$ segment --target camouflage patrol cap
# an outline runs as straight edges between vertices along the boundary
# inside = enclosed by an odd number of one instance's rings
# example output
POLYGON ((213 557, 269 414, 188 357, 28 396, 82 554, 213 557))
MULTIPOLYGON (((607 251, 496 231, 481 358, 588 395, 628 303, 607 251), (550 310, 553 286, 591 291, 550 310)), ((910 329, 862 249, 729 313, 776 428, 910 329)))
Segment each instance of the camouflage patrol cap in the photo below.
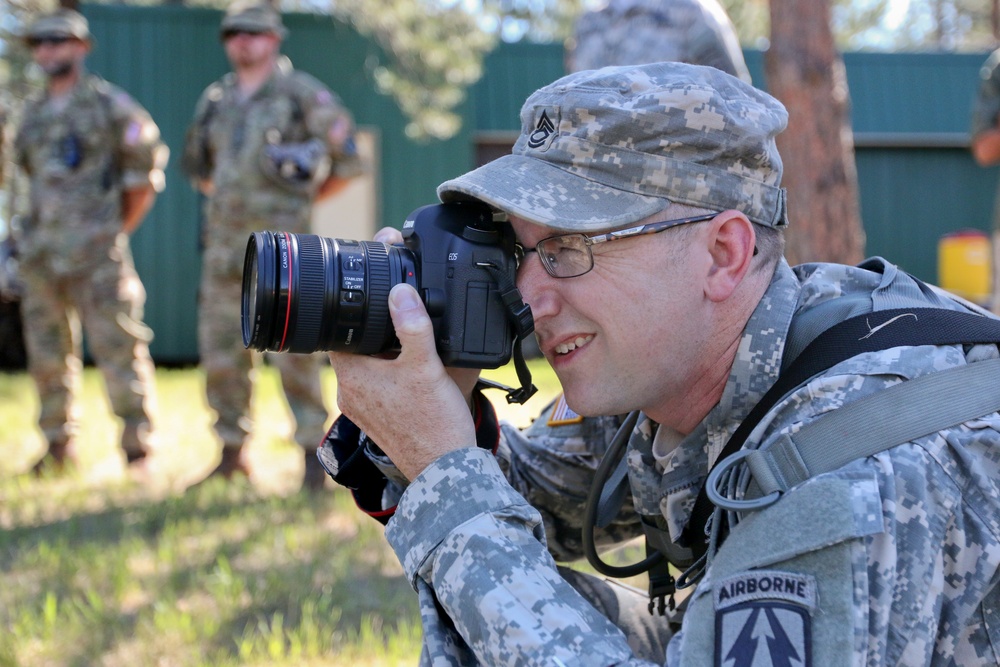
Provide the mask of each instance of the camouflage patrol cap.
POLYGON ((77 11, 69 9, 61 9, 56 12, 40 16, 28 27, 24 35, 24 39, 29 42, 48 37, 56 37, 73 38, 88 42, 92 41, 92 36, 89 31, 89 25, 87 19, 77 11))
POLYGON ((283 24, 280 13, 268 4, 257 1, 244 2, 239 0, 229 6, 221 22, 220 33, 224 36, 226 32, 237 31, 242 31, 258 33, 273 33, 282 38, 286 35, 286 29, 283 24))
POLYGON ((755 223, 771 227, 787 226, 785 192, 780 186, 782 164, 773 137, 786 127, 787 113, 777 99, 715 68, 671 62, 576 72, 534 92, 521 109, 522 131, 511 153, 439 186, 437 192, 443 202, 474 198, 529 221, 560 229, 585 232, 605 231, 639 221, 666 208, 671 202, 715 210, 738 209, 755 223))

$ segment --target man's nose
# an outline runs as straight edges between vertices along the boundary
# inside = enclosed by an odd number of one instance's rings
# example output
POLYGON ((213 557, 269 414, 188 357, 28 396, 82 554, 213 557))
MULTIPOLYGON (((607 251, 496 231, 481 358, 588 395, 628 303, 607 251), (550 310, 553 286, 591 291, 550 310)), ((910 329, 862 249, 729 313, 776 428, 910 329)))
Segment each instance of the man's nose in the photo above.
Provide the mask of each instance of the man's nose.
POLYGON ((532 309, 533 315, 536 320, 554 311, 552 307, 554 303, 551 287, 554 280, 546 271, 536 251, 526 252, 519 267, 517 275, 517 285, 523 299, 532 309))

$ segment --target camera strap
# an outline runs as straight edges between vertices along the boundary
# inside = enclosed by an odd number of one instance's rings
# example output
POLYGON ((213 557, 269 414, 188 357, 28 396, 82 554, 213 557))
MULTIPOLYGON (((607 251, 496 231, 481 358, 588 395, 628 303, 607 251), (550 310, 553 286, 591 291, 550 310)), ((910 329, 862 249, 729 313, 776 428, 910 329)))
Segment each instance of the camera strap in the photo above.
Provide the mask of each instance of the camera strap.
POLYGON ((537 387, 532 383, 531 374, 522 352, 522 342, 534 329, 533 318, 530 308, 524 301, 512 278, 493 262, 478 262, 477 266, 487 271, 496 282, 501 300, 508 320, 514 328, 515 336, 512 355, 518 379, 521 385, 518 390, 493 381, 480 379, 479 384, 484 388, 495 388, 507 391, 506 399, 508 403, 523 404, 537 392, 537 387))

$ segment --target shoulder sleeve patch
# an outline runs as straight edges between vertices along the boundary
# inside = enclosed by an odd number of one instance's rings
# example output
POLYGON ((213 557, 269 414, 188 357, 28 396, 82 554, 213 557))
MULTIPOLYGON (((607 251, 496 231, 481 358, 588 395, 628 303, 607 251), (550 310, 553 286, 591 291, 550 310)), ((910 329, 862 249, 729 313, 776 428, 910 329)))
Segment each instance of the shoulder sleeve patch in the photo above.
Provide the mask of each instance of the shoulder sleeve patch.
POLYGON ((716 667, 812 667, 812 637, 811 618, 806 610, 797 605, 780 602, 753 602, 732 607, 716 615, 716 635, 714 651, 716 667))
POLYGON ((561 394, 558 398, 550 413, 547 423, 549 427, 583 423, 584 417, 574 412, 566 403, 564 396, 561 394))
POLYGON ((816 581, 813 576, 797 573, 772 570, 753 570, 723 579, 713 587, 714 604, 716 612, 715 657, 714 664, 719 667, 759 667, 780 665, 810 667, 811 663, 812 620, 811 613, 816 604, 816 581))

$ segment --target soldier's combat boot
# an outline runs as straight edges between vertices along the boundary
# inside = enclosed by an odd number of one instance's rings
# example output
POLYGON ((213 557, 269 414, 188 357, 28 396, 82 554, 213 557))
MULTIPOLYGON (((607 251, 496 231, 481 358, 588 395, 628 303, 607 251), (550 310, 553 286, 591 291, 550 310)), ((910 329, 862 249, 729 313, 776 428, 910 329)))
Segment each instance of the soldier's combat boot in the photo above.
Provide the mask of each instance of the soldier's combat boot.
POLYGON ((137 464, 145 459, 149 453, 150 427, 149 423, 144 421, 125 420, 124 426, 121 438, 121 447, 125 454, 128 465, 137 464))
POLYGON ((222 457, 218 465, 209 475, 207 479, 215 477, 221 476, 228 480, 234 478, 234 476, 241 475, 248 478, 250 477, 250 471, 249 466, 242 460, 242 447, 237 447, 225 446, 222 450, 222 457))
POLYGON ((69 456, 70 443, 68 438, 59 438, 49 442, 47 453, 33 466, 33 471, 36 476, 40 476, 46 469, 59 473, 63 471, 69 456))

